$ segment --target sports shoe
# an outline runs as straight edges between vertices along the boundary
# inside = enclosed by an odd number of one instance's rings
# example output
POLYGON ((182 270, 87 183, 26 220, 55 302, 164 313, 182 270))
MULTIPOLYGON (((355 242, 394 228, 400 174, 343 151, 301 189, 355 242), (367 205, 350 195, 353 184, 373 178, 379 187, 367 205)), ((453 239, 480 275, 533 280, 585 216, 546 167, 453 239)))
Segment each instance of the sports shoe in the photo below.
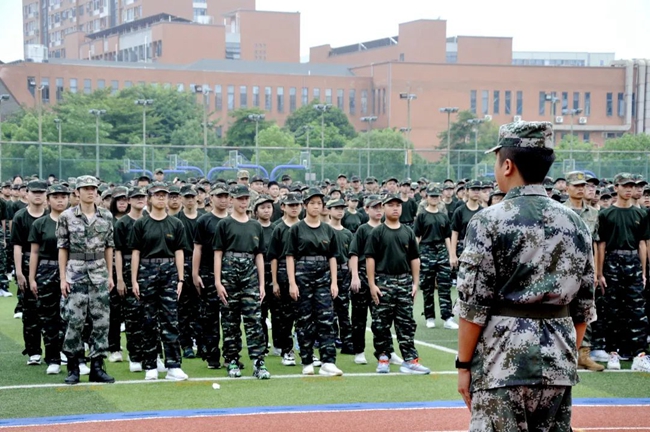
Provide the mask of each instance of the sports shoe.
POLYGON ((161 373, 167 372, 167 367, 166 367, 164 362, 158 357, 157 360, 157 371, 161 373))
POLYGON ((41 355, 31 355, 27 361, 27 365, 40 365, 41 363, 41 355))
POLYGON ((108 361, 112 363, 119 362, 123 362, 123 357, 121 352, 120 351, 116 351, 109 354, 108 359, 108 361))
POLYGON ((142 366, 141 362, 137 362, 129 361, 129 368, 130 372, 136 373, 137 372, 142 372, 142 366))
POLYGON ((355 354, 354 363, 364 365, 368 363, 364 352, 361 353, 355 354))
POLYGON ((607 363, 607 369, 612 370, 620 370, 621 368, 620 362, 620 358, 617 352, 612 352, 607 363))
POLYGON ((619 353, 619 357, 621 361, 630 361, 634 358, 633 357, 630 353, 620 352, 619 353))
POLYGON ((322 364, 320 360, 314 355, 312 357, 313 362, 312 363, 314 367, 321 367, 322 364))
POLYGON ((267 328, 267 329, 271 330, 272 328, 272 321, 268 318, 265 319, 265 320, 267 328))
POLYGON ((145 380, 157 380, 158 378, 158 370, 156 369, 147 369, 145 373, 145 380))
POLYGON ((168 368, 168 371, 166 376, 166 380, 177 381, 181 381, 186 380, 188 379, 188 375, 182 371, 183 370, 179 367, 175 368, 168 368))
POLYGON ((295 366, 296 364, 295 357, 293 351, 284 354, 282 360, 282 365, 287 366, 295 366))
POLYGON ((22 319, 23 315, 23 313, 21 312, 16 312, 13 317, 15 318, 13 319, 22 319))
POLYGON ((0 288, 0 297, 12 297, 13 295, 12 293, 6 290, 0 288))
POLYGON ((429 318, 427 319, 426 320, 426 328, 435 328, 436 326, 435 322, 435 318, 429 318))
POLYGON ((195 354, 195 353, 192 347, 188 347, 183 350, 183 357, 187 359, 192 359, 196 357, 195 354))
POLYGON ((47 375, 55 375, 60 373, 61 372, 61 368, 59 364, 53 363, 49 365, 48 366, 46 372, 47 375))
POLYGON ((303 365, 302 368, 302 375, 314 375, 314 365, 312 364, 308 364, 310 365, 303 365))
POLYGON ((86 364, 85 362, 79 362, 79 369, 80 375, 89 375, 90 373, 90 369, 86 364))
POLYGON ((232 360, 229 364, 227 368, 228 374, 228 376, 232 378, 236 378, 241 377, 241 371, 237 361, 236 360, 232 360))
POLYGON ((126 331, 125 323, 124 322, 120 324, 120 332, 123 333, 126 331))
POLYGON ((271 355, 276 356, 282 356, 282 350, 283 349, 274 347, 271 351, 271 355))
POLYGON ((323 363, 320 368, 319 370, 319 374, 321 375, 328 376, 342 376, 343 372, 339 369, 338 369, 334 363, 323 363))
POLYGON ((459 328, 459 326, 453 319, 453 317, 451 317, 444 321, 444 328, 447 329, 455 330, 459 328))
POLYGON ((430 373, 430 369, 425 367, 419 363, 419 359, 413 359, 413 360, 405 362, 400 366, 400 372, 406 374, 416 374, 425 375, 430 373))
POLYGON ((68 361, 67 357, 62 351, 60 354, 61 365, 67 365, 68 361))
POLYGON ((390 367, 389 358, 387 355, 383 354, 379 357, 378 362, 378 364, 376 370, 376 372, 382 374, 386 374, 390 372, 390 367))
POLYGON ((207 364, 208 362, 207 368, 210 369, 221 369, 222 367, 221 363, 217 360, 216 361, 212 360, 208 360, 207 364))
POLYGON ((261 380, 266 380, 271 378, 271 374, 270 373, 267 369, 263 360, 262 359, 258 359, 254 362, 253 371, 253 376, 261 380))
POLYGON ((640 354, 634 357, 632 364, 631 370, 636 371, 646 372, 650 372, 650 356, 648 356, 644 353, 640 353, 640 354))
POLYGON ((604 350, 594 350, 590 352, 590 356, 594 361, 601 362, 607 362, 609 361, 609 357, 608 353, 604 350))
POLYGON ((394 352, 393 351, 390 355, 390 359, 389 360, 390 364, 401 366, 404 362, 402 358, 401 358, 394 352))

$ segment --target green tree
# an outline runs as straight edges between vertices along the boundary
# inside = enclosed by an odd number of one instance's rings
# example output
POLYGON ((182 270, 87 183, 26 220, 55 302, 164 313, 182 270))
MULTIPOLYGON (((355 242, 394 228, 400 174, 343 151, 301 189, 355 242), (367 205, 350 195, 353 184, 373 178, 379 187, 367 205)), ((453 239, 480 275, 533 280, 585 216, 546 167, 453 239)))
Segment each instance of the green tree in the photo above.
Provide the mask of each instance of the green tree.
MULTIPOLYGON (((285 123, 285 128, 298 137, 303 137, 298 139, 301 145, 305 146, 306 136, 302 130, 305 125, 317 126, 319 132, 323 121, 327 127, 333 127, 338 130, 338 134, 345 138, 344 140, 339 139, 332 141, 326 140, 325 147, 332 148, 341 148, 349 140, 355 138, 357 134, 353 126, 344 112, 338 108, 333 106, 323 114, 314 108, 318 101, 313 101, 309 105, 305 105, 289 115, 285 123)), ((309 139, 313 140, 316 129, 313 129, 309 139)), ((320 133, 317 133, 317 139, 320 139, 320 133)))
MULTIPOLYGON (((226 134, 225 145, 233 147, 250 147, 255 145, 256 122, 250 119, 248 115, 261 114, 265 112, 258 108, 241 108, 230 113, 229 127, 226 134)), ((272 125, 273 121, 265 120, 259 120, 258 129, 260 132, 272 125)), ((251 152, 246 152, 249 157, 251 152)))

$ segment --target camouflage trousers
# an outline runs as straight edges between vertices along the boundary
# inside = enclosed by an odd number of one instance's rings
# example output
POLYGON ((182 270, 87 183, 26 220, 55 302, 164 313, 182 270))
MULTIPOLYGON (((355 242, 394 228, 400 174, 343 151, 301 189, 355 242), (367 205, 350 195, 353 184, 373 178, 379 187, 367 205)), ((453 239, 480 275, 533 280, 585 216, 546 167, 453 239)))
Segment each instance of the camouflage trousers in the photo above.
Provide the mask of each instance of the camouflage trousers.
POLYGON ((451 296, 451 271, 447 249, 444 243, 431 245, 421 245, 420 252, 420 262, 421 288, 424 306, 423 316, 427 319, 436 318, 434 294, 437 283, 438 293, 438 298, 440 309, 441 317, 443 321, 453 316, 451 296))
POLYGON ((289 294, 289 287, 288 278, 286 270, 286 260, 278 262, 277 278, 280 289, 280 298, 276 297, 274 302, 276 310, 271 309, 271 314, 277 316, 274 321, 272 317, 274 347, 281 349, 283 355, 289 352, 293 349, 293 341, 292 332, 296 318, 296 311, 297 303, 292 300, 289 294))
POLYGON ((213 363, 219 363, 221 355, 219 345, 221 338, 220 312, 221 302, 217 294, 216 288, 214 284, 214 273, 212 269, 200 268, 199 273, 204 285, 201 293, 199 305, 200 322, 202 331, 203 343, 203 349, 200 349, 200 356, 206 361, 213 363))
POLYGON ((7 291, 9 290, 9 281, 6 275, 12 271, 9 265, 8 256, 7 257, 8 252, 6 247, 5 234, 0 227, 0 289, 7 291))
POLYGON ((365 263, 359 263, 359 271, 360 287, 357 293, 350 291, 351 306, 351 339, 355 354, 363 353, 365 349, 365 336, 367 324, 367 319, 371 301, 370 296, 366 270, 365 263))
POLYGON ((572 388, 561 386, 537 386, 533 387, 517 386, 483 390, 478 390, 472 393, 471 410, 470 432, 533 431, 548 432, 553 431, 562 432, 571 430, 571 409, 572 405, 571 394, 572 388))
POLYGON ((337 278, 338 289, 339 289, 338 295, 333 301, 336 320, 334 322, 334 333, 342 343, 342 350, 350 354, 354 349, 352 341, 352 329, 350 315, 350 286, 351 276, 347 264, 344 265, 338 265, 337 278))
POLYGON ((646 306, 643 292, 642 269, 638 254, 629 255, 607 252, 605 258, 603 271, 607 284, 604 295, 596 301, 598 320, 592 324, 593 349, 604 349, 608 352, 618 351, 622 353, 635 355, 645 351, 647 344, 647 334, 648 320, 645 310, 646 306))
POLYGON ((414 339, 416 328, 416 323, 413 316, 412 278, 409 273, 399 275, 376 274, 376 283, 383 295, 377 305, 371 302, 371 306, 373 340, 375 351, 374 355, 377 359, 383 354, 390 355, 392 348, 391 326, 394 325, 400 350, 405 361, 409 361, 418 358, 418 353, 414 344, 414 339))
POLYGON ((239 360, 242 343, 241 321, 243 323, 249 356, 252 360, 263 357, 266 349, 261 321, 261 305, 257 270, 252 257, 237 257, 226 253, 222 260, 222 268, 221 281, 228 295, 227 305, 221 305, 221 318, 223 333, 223 356, 226 363, 235 360, 239 360))
POLYGON ((48 364, 60 364, 60 355, 65 329, 61 314, 60 307, 61 295, 59 270, 57 261, 47 262, 41 261, 37 269, 36 280, 38 291, 37 309, 45 348, 45 362, 48 364))
MULTIPOLYGON (((123 261, 123 278, 126 288, 126 292, 122 304, 122 316, 125 324, 126 346, 130 360, 134 362, 142 362, 143 337, 142 320, 144 312, 141 304, 133 293, 131 281, 131 261, 130 257, 126 257, 123 261)), ((156 346, 160 346, 159 341, 156 346)))
POLYGON ((307 365, 312 364, 314 343, 318 338, 321 361, 325 363, 335 363, 336 359, 335 336, 333 323, 335 314, 334 315, 333 300, 331 294, 331 275, 328 261, 307 261, 303 259, 296 262, 295 268, 296 280, 299 290, 299 297, 297 302, 296 323, 296 330, 302 364, 307 365))
POLYGON ((181 363, 178 322, 177 282, 178 278, 175 262, 173 261, 162 263, 149 263, 140 265, 138 273, 138 282, 140 294, 140 301, 143 312, 142 327, 142 365, 145 370, 155 369, 160 342, 162 342, 165 358, 165 365, 169 368, 179 368, 181 363))
POLYGON ((279 300, 273 293, 272 275, 269 262, 265 262, 265 297, 261 306, 261 321, 265 338, 265 346, 268 347, 270 342, 269 331, 266 321, 269 316, 271 321, 273 346, 279 348, 278 332, 275 327, 279 325, 279 300))
POLYGON ((89 358, 105 357, 108 350, 108 339, 110 307, 109 291, 107 281, 100 284, 94 284, 89 281, 70 284, 70 292, 65 302, 64 320, 68 322, 63 343, 63 352, 70 357, 81 358, 85 355, 84 344, 84 329, 87 319, 90 318, 90 336, 88 340, 90 348, 89 358))
MULTIPOLYGON (((18 290, 20 299, 21 309, 23 313, 22 319, 23 329, 23 337, 25 348, 22 354, 30 356, 42 354, 41 343, 41 321, 39 315, 38 304, 38 300, 28 286, 24 291, 18 290)), ((23 256, 22 269, 29 286, 29 257, 23 256)))
POLYGON ((180 298, 178 302, 179 336, 179 341, 182 349, 193 348, 193 339, 195 339, 198 346, 204 346, 199 316, 199 297, 192 280, 192 265, 191 258, 185 260, 184 270, 185 280, 180 298))

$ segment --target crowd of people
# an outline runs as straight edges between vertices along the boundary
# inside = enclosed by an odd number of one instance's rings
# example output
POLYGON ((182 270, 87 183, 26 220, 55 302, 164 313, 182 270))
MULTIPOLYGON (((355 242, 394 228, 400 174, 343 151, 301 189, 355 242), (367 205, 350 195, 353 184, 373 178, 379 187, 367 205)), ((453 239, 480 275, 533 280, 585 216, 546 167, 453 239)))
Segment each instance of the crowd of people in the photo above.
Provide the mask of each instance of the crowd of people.
MULTIPOLYGON (((2 184, 0 206, 4 244, 0 248, 0 296, 10 297, 9 280, 15 278, 18 299, 14 317, 22 319, 27 365, 47 364, 47 374, 60 374, 62 362, 67 364, 66 384, 78 383, 82 374, 94 382, 115 382, 106 370, 105 359, 112 363, 128 361, 130 372, 143 372, 146 380, 156 380, 164 371, 168 380, 188 379, 181 367, 183 358, 201 357, 209 369, 225 369, 228 377, 242 376, 243 336, 255 378, 270 379, 264 357, 278 354, 284 366, 296 366, 295 348, 299 351, 302 374, 336 376, 343 373, 336 365, 337 354, 352 355, 356 364, 367 364, 365 349, 366 323, 370 312, 376 373, 389 373, 392 363, 404 374, 427 374, 431 371, 421 363, 414 342, 416 323, 412 304, 421 290, 426 328, 459 329, 452 301, 452 287, 466 281, 476 253, 464 249, 467 230, 477 214, 510 198, 494 181, 437 179, 361 178, 342 174, 333 182, 326 179, 316 185, 301 184, 285 174, 277 182, 240 170, 235 179, 167 178, 160 168, 152 178, 145 174, 124 185, 111 184, 91 176, 63 179, 15 178, 2 184), (120 347, 122 330, 126 333, 127 358, 120 347), (395 352, 391 331, 394 326, 401 357, 395 352), (441 321, 436 321, 436 290, 441 321)), ((576 360, 578 367, 598 371, 621 368, 621 361, 631 360, 634 370, 650 372, 650 359, 644 355, 648 342, 647 246, 650 239, 650 188, 642 176, 620 172, 613 180, 597 179, 577 171, 542 182, 548 199, 561 203, 579 216, 590 235, 597 319, 588 326, 576 360)), ((572 266, 572 260, 546 251, 558 269, 572 266)), ((464 300, 455 309, 463 310, 464 300)))

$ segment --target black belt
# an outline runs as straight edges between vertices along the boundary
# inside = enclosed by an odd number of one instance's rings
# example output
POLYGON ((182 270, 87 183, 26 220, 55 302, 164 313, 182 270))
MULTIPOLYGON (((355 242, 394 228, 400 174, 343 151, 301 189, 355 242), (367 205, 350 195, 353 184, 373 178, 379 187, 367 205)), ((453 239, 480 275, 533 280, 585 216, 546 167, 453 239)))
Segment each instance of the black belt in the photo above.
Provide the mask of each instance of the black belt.
POLYGON ((348 264, 346 263, 344 264, 342 264, 338 265, 338 269, 345 270, 345 271, 349 270, 348 264))
POLYGON ((123 260, 130 260, 132 256, 133 255, 122 255, 123 260))
POLYGON ((43 264, 44 265, 58 265, 58 261, 56 260, 40 260, 39 263, 39 265, 43 264))
POLYGON ((73 260, 88 261, 93 261, 103 259, 105 258, 103 250, 102 252, 86 253, 70 253, 69 259, 73 260))
POLYGON ((320 262, 329 260, 325 257, 323 256, 302 256, 299 261, 303 260, 305 261, 309 261, 320 262))
POLYGON ((638 256, 638 251, 636 250, 609 250, 611 251, 607 251, 607 253, 626 256, 638 256))
POLYGON ((140 262, 142 264, 156 264, 169 263, 174 262, 175 258, 144 258, 146 259, 141 259, 140 262))
POLYGON ((568 305, 535 304, 518 304, 514 305, 501 305, 493 307, 491 311, 491 315, 521 318, 540 319, 544 319, 565 318, 570 316, 568 305))
POLYGON ((245 253, 235 252, 227 251, 229 252, 225 252, 224 256, 227 257, 245 258, 254 259, 254 255, 250 253, 245 253))
POLYGON ((377 273, 377 276, 389 277, 394 278, 403 278, 412 276, 411 273, 405 273, 397 275, 387 274, 381 273, 377 273))

